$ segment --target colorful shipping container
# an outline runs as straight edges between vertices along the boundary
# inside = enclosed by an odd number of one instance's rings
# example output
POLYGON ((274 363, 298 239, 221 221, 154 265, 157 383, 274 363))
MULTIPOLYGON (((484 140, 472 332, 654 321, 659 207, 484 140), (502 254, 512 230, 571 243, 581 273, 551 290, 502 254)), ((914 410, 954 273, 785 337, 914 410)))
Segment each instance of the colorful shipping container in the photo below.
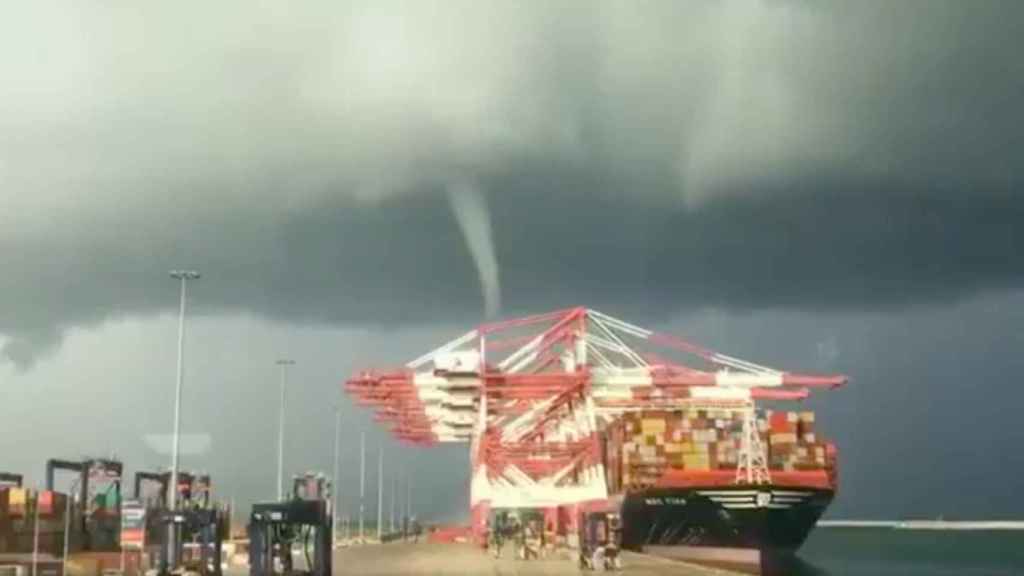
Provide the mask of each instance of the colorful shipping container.
MULTIPOLYGON (((735 470, 738 464, 743 428, 743 414, 739 411, 703 409, 672 411, 650 411, 627 413, 607 430, 605 441, 605 460, 610 491, 615 492, 654 485, 668 470, 721 471, 735 470)), ((767 453, 769 471, 825 470, 829 464, 827 443, 816 441, 813 412, 790 412, 766 410, 759 412, 756 420, 759 435, 767 453)))

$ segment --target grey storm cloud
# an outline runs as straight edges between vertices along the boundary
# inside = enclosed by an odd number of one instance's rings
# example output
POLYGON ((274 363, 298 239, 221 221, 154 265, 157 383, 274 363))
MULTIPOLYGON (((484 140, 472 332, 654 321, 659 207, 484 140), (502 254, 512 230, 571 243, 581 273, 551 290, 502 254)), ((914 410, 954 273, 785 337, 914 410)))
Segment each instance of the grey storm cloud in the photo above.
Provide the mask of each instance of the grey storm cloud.
POLYGON ((500 294, 503 312, 586 302, 654 316, 667 308, 896 307, 1020 285, 1024 199, 1020 195, 1024 68, 1016 25, 1024 16, 1020 2, 842 2, 733 0, 727 2, 489 3, 468 2, 260 3, 86 4, 47 2, 25 3, 0 24, 0 325, 6 358, 24 367, 72 327, 169 310, 176 302, 166 270, 188 264, 206 272, 194 298, 200 313, 241 311, 308 324, 387 324, 475 318, 500 294))

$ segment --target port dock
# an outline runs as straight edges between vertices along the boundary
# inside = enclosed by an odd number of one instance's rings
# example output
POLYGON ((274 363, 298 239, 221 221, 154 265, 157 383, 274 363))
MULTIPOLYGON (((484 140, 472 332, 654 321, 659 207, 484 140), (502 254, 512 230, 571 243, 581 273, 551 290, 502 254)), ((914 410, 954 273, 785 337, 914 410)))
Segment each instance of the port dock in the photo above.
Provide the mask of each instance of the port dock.
MULTIPOLYGON (((526 561, 513 559, 510 553, 498 560, 471 544, 458 544, 421 542, 355 546, 335 549, 334 575, 394 576, 407 575, 481 576, 485 575, 548 576, 590 573, 580 571, 576 564, 566 556, 526 561)), ((623 569, 615 573, 627 576, 737 576, 735 572, 625 552, 623 556, 623 569)))

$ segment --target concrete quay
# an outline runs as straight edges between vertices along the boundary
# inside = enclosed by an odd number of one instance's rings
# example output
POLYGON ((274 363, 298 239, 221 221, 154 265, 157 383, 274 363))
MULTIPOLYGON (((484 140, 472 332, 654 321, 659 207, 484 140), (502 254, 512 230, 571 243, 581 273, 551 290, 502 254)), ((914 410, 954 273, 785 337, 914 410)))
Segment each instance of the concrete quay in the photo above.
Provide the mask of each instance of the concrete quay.
MULTIPOLYGON (((397 576, 550 576, 593 573, 580 571, 575 562, 565 557, 524 561, 506 557, 497 559, 469 544, 397 543, 345 547, 334 550, 334 575, 397 576)), ((633 553, 625 552, 622 559, 623 569, 616 573, 626 576, 735 576, 739 573, 633 553)))

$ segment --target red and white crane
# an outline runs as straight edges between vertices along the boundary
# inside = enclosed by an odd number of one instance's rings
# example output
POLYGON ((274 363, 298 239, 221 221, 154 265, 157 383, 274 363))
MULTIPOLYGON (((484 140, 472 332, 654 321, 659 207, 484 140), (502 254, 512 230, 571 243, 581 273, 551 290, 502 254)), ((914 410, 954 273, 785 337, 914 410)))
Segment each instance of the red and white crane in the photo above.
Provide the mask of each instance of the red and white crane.
POLYGON ((735 482, 754 484, 770 481, 765 453, 754 423, 754 401, 758 399, 794 400, 806 398, 814 388, 834 388, 846 382, 845 376, 800 374, 780 371, 702 348, 679 338, 659 334, 587 308, 579 307, 480 326, 393 371, 362 371, 346 382, 345 388, 361 404, 375 408, 377 420, 388 425, 396 437, 413 443, 470 442, 472 460, 471 505, 476 518, 495 508, 545 508, 603 502, 608 499, 599 434, 605 426, 627 411, 705 407, 745 411, 746 416, 735 482))

